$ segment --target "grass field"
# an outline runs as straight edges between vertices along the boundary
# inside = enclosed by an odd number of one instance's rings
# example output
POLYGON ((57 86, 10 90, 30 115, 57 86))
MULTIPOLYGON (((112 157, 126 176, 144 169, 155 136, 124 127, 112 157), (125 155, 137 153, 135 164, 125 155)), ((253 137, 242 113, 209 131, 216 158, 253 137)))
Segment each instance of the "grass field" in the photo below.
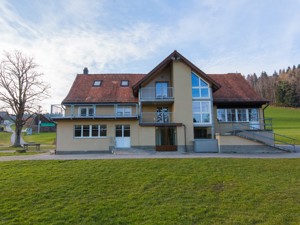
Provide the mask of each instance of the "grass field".
POLYGON ((0 146, 8 146, 12 143, 10 141, 11 133, 5 132, 0 132, 0 146))
POLYGON ((56 133, 54 132, 47 132, 43 133, 37 133, 30 135, 23 135, 23 138, 25 142, 34 142, 39 143, 43 145, 53 145, 55 141, 56 137, 56 133))
POLYGON ((297 140, 296 144, 300 144, 300 109, 277 107, 269 106, 265 111, 265 117, 268 118, 273 118, 273 128, 275 133, 277 133, 285 135, 293 138, 297 140))
POLYGON ((299 224, 300 218, 299 210, 300 204, 300 159, 153 159, 141 160, 102 160, 58 161, 16 161, 0 163, 0 224, 140 224, 267 224, 295 224, 299 224))

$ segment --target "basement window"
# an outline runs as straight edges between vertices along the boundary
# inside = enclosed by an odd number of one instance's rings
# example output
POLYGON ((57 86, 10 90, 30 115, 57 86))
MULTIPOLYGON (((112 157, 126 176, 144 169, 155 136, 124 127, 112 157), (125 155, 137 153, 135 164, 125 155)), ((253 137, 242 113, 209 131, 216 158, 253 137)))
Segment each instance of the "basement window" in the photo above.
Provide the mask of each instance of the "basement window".
POLYGON ((129 85, 129 80, 122 80, 121 82, 121 86, 124 87, 130 86, 129 85))
POLYGON ((94 87, 100 87, 102 83, 102 80, 95 80, 93 84, 94 87))

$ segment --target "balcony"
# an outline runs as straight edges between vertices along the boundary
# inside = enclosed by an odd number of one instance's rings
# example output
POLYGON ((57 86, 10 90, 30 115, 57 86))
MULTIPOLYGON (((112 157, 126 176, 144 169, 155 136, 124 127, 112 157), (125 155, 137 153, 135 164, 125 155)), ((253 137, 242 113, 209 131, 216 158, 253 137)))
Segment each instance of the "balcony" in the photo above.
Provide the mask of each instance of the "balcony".
POLYGON ((113 105, 88 105, 84 106, 80 105, 81 106, 75 105, 51 105, 51 118, 55 120, 56 119, 108 119, 131 118, 138 118, 138 104, 126 105, 119 105, 115 104, 113 105))
POLYGON ((140 123, 143 124, 166 124, 175 123, 174 118, 174 113, 172 112, 142 112, 140 116, 140 123))
POLYGON ((155 102, 166 103, 170 103, 174 102, 173 89, 173 87, 156 88, 154 87, 145 87, 140 89, 140 101, 143 102, 150 102, 148 103, 155 102))

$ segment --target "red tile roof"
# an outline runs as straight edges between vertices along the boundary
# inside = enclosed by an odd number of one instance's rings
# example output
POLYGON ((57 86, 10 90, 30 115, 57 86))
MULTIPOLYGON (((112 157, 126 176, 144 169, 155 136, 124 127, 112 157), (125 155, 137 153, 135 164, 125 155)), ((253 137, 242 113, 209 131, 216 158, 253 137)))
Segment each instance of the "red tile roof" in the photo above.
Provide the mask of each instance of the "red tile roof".
POLYGON ((245 104, 249 103, 256 104, 264 104, 269 102, 269 101, 259 96, 240 73, 230 73, 226 74, 208 74, 211 78, 221 85, 221 88, 217 90, 217 91, 213 93, 213 99, 214 103, 222 103, 226 104, 231 103, 238 103, 245 104))
POLYGON ((63 101, 62 104, 75 103, 117 103, 115 102, 125 103, 138 102, 138 98, 133 95, 132 86, 135 84, 145 76, 145 74, 78 74, 67 96, 63 101), (101 87, 94 87, 93 84, 95 80, 102 80, 101 87), (122 80, 129 80, 129 86, 123 87, 120 84, 122 80))

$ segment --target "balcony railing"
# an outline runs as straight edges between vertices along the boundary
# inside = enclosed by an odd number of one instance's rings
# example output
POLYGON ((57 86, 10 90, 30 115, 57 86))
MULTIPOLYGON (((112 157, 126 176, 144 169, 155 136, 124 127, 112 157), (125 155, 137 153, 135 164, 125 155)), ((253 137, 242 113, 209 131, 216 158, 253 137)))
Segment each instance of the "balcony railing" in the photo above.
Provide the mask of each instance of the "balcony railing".
POLYGON ((101 107, 97 106, 87 106, 82 108, 88 108, 93 110, 86 110, 84 114, 82 111, 78 110, 78 106, 74 107, 70 106, 67 107, 62 105, 52 105, 51 108, 51 118, 54 119, 62 119, 64 118, 69 119, 82 118, 80 119, 89 118, 138 118, 138 105, 122 106, 124 105, 111 105, 111 108, 108 112, 106 109, 106 112, 102 112, 101 107))
POLYGON ((173 95, 173 87, 164 88, 146 87, 140 89, 140 100, 143 101, 173 101, 174 96, 173 95))
POLYGON ((174 123, 174 113, 172 112, 142 112, 140 116, 140 123, 174 123))

